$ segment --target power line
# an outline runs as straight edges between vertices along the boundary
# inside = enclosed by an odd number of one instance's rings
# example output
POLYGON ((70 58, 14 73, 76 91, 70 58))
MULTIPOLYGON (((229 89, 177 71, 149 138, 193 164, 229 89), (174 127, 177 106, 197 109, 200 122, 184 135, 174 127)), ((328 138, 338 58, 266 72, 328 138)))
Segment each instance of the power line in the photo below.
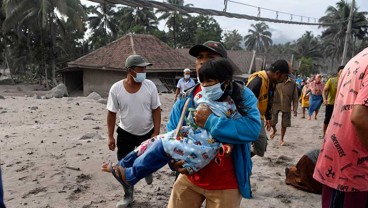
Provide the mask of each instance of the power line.
POLYGON ((206 9, 193 7, 189 7, 171 4, 162 2, 145 0, 88 0, 90 1, 103 4, 120 4, 132 7, 139 7, 154 8, 166 11, 176 11, 183 14, 194 13, 213 16, 223 16, 231 18, 245 19, 257 21, 261 21, 278 23, 289 24, 305 25, 324 26, 329 26, 338 24, 343 22, 324 23, 320 23, 316 22, 315 23, 299 21, 294 21, 292 15, 290 20, 284 20, 269 18, 264 17, 247 15, 227 12, 210 9, 206 9))
POLYGON ((301 21, 305 20, 309 20, 307 21, 310 22, 310 20, 314 20, 314 22, 317 22, 318 20, 318 18, 306 16, 302 15, 294 14, 286 12, 270 9, 261 7, 248 4, 236 1, 230 0, 226 0, 224 1, 231 2, 237 4, 251 7, 259 9, 258 10, 258 15, 256 16, 260 16, 261 14, 261 10, 269 11, 274 12, 275 12, 276 16, 276 19, 278 19, 278 15, 280 14, 284 14, 290 16, 291 21, 292 21, 294 17, 300 17, 301 21))

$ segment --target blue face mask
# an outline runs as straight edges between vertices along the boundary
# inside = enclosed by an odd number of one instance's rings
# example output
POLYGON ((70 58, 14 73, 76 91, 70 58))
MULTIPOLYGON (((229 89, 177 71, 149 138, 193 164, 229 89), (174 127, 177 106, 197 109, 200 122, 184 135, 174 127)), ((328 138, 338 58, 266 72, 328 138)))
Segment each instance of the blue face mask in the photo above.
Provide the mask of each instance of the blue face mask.
POLYGON ((139 83, 143 82, 146 78, 146 73, 140 73, 134 72, 136 73, 136 77, 134 77, 132 76, 135 82, 139 83))
POLYGON ((221 88, 222 83, 218 83, 216 84, 211 86, 205 87, 201 86, 203 94, 203 96, 210 100, 215 101, 219 99, 224 93, 224 92, 221 88))

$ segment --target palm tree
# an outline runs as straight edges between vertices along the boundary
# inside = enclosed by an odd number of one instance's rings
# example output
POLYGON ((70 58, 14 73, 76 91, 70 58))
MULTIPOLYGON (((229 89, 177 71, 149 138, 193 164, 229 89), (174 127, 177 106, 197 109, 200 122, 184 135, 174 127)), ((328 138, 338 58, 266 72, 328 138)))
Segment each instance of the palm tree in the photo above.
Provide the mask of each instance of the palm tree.
POLYGON ((295 46, 294 53, 296 53, 298 59, 299 58, 304 57, 308 57, 314 59, 323 57, 320 51, 320 43, 318 39, 319 38, 314 37, 314 36, 311 31, 308 31, 304 33, 301 38, 300 38, 295 42, 295 46))
MULTIPOLYGON (((173 34, 173 38, 174 44, 173 42, 173 47, 176 48, 176 32, 177 32, 179 28, 178 27, 185 17, 190 17, 190 15, 189 14, 185 14, 175 11, 168 11, 159 9, 155 12, 158 13, 163 13, 162 15, 158 17, 158 20, 167 20, 165 24, 173 34)), ((193 4, 185 4, 184 6, 184 0, 167 0, 168 3, 171 4, 188 7, 193 6, 193 4)))
POLYGON ((111 4, 101 3, 97 7, 91 6, 87 8, 89 14, 93 14, 88 17, 89 25, 92 31, 91 39, 92 43, 95 47, 99 47, 105 45, 110 42, 116 39, 118 31, 118 22, 115 17, 116 13, 115 10, 115 6, 111 4))
POLYGON ((238 30, 234 30, 232 31, 227 33, 226 32, 224 36, 225 40, 224 43, 226 48, 230 50, 241 50, 240 44, 242 40, 242 36, 238 33, 238 30))
MULTIPOLYGON (((341 1, 336 3, 336 7, 330 6, 326 9, 325 15, 319 19, 319 22, 324 23, 337 23, 327 26, 320 26, 326 29, 322 33, 322 39, 328 39, 324 42, 330 43, 331 41, 335 43, 336 48, 337 58, 341 56, 344 43, 345 36, 347 28, 347 19, 348 21, 351 5, 343 0, 339 0, 341 1)), ((351 48, 351 56, 355 54, 354 49, 355 51, 356 40, 363 40, 368 33, 367 28, 368 22, 366 16, 368 13, 366 12, 357 12, 357 6, 353 15, 352 30, 352 37, 353 43, 350 44, 351 48)))
POLYGON ((135 33, 153 33, 153 32, 158 30, 158 22, 157 18, 154 13, 152 8, 129 7, 122 7, 116 14, 116 15, 115 19, 119 20, 120 23, 119 28, 119 35, 123 35, 130 32, 135 33))
POLYGON ((55 73, 56 69, 55 56, 55 51, 54 51, 57 35, 56 28, 58 27, 63 28, 61 18, 68 17, 74 23, 75 27, 84 30, 83 19, 85 15, 84 10, 79 0, 62 0, 64 1, 56 0, 4 0, 3 5, 5 10, 6 18, 3 24, 4 32, 12 31, 16 31, 18 36, 20 39, 27 38, 27 43, 29 47, 32 44, 37 43, 41 53, 40 60, 41 69, 43 69, 45 73, 46 84, 48 88, 48 64, 51 68, 52 80, 56 85, 55 73), (39 41, 34 42, 30 42, 31 38, 37 39, 39 36, 39 41))
POLYGON ((249 34, 244 37, 245 43, 245 47, 249 50, 255 50, 258 52, 265 52, 272 44, 272 38, 271 40, 272 35, 270 31, 268 31, 269 27, 266 23, 262 22, 254 24, 251 25, 252 29, 249 29, 248 32, 249 34))

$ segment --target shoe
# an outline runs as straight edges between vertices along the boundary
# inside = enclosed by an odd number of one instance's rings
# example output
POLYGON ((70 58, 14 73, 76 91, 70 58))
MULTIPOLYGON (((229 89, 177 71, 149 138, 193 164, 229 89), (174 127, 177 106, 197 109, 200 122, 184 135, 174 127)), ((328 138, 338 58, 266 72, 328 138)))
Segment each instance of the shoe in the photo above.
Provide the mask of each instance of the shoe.
POLYGON ((146 180, 147 185, 151 185, 153 181, 153 176, 154 175, 150 174, 149 175, 145 177, 145 182, 146 180))
POLYGON ((125 208, 129 206, 134 200, 134 189, 135 188, 131 187, 128 189, 124 187, 124 190, 125 194, 123 198, 124 199, 122 199, 116 204, 116 208, 125 208))

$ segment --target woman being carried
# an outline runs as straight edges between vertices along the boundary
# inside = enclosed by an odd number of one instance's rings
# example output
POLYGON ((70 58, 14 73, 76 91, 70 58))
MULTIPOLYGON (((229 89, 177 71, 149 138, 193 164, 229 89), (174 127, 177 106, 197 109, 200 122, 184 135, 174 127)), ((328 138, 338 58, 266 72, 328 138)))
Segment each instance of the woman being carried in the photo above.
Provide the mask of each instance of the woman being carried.
MULTIPOLYGON (((135 184, 147 175, 156 171, 165 165, 171 160, 185 160, 183 167, 187 169, 190 174, 197 171, 206 166, 214 157, 220 166, 222 157, 225 156, 231 152, 231 145, 223 145, 214 138, 205 130, 195 125, 195 116, 190 112, 186 121, 187 125, 180 128, 178 135, 175 135, 175 131, 171 131, 165 134, 159 135, 144 142, 137 148, 116 164, 108 163, 102 164, 102 170, 106 172, 111 172, 114 176, 123 186, 128 187, 135 184)), ((202 91, 195 96, 193 101, 198 108, 204 108, 208 107, 212 110, 214 114, 225 119, 236 119, 241 117, 245 112, 243 108, 241 94, 234 93, 240 91, 233 89, 240 87, 237 85, 233 85, 232 80, 233 70, 229 62, 225 59, 216 59, 204 63, 199 72, 199 78, 202 91)))

